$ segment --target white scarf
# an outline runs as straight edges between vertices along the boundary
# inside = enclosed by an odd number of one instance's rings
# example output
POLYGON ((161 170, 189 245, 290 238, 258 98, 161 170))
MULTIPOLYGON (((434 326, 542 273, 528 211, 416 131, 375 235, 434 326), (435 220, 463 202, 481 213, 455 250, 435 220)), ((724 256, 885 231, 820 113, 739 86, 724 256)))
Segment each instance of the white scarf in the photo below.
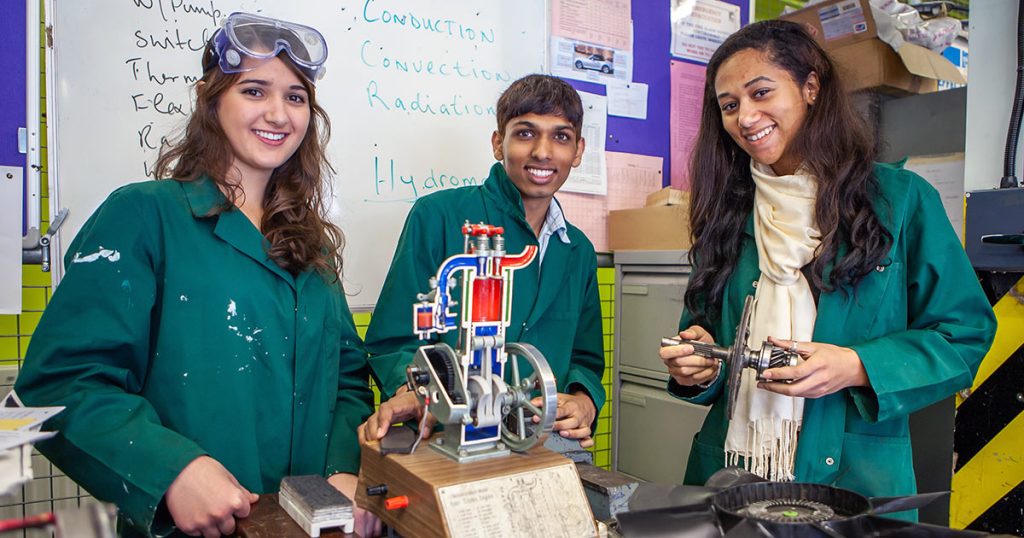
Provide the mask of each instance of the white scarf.
MULTIPOLYGON (((804 342, 811 340, 816 316, 816 307, 811 288, 800 269, 812 260, 821 236, 816 224, 814 212, 817 181, 813 176, 799 174, 776 177, 770 168, 751 161, 751 172, 756 188, 754 199, 754 234, 758 251, 761 275, 757 283, 748 345, 758 349, 768 336, 804 342)), ((726 465, 744 464, 747 470, 771 480, 793 480, 794 462, 803 409, 803 398, 780 395, 756 388, 756 372, 746 367, 742 375, 733 419, 729 424, 725 445, 726 465)))

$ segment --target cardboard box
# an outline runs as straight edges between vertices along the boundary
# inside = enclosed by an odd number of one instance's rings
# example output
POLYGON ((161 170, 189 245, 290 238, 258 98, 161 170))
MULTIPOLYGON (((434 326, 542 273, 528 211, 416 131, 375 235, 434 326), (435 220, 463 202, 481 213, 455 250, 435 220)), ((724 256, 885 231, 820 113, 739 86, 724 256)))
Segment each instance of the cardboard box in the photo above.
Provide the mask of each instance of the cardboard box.
POLYGON ((917 75, 909 71, 902 59, 889 45, 877 39, 872 39, 839 48, 830 52, 836 64, 840 78, 848 92, 871 88, 894 94, 918 94, 935 92, 938 88, 938 80, 917 75))
POLYGON ((879 37, 879 30, 874 24, 874 18, 871 14, 871 7, 867 0, 827 0, 778 17, 784 20, 788 20, 805 25, 814 37, 827 51, 879 37))
POLYGON ((688 249, 691 245, 689 225, 689 204, 685 205, 664 205, 637 209, 615 210, 609 212, 608 224, 609 228, 609 250, 669 250, 688 249))
POLYGON ((658 191, 652 193, 647 196, 645 204, 646 207, 674 205, 689 205, 689 192, 670 187, 666 187, 658 191))
POLYGON ((876 25, 871 13, 869 0, 828 0, 778 17, 781 19, 801 23, 808 27, 810 32, 827 50, 831 50, 863 41, 876 38, 878 34, 876 25))
POLYGON ((804 23, 819 42, 834 58, 847 91, 875 88, 894 93, 929 93, 937 90, 939 79, 963 85, 966 81, 961 72, 941 55, 914 44, 904 44, 898 52, 878 38, 878 30, 868 0, 827 0, 795 12, 783 15, 781 19, 804 23))

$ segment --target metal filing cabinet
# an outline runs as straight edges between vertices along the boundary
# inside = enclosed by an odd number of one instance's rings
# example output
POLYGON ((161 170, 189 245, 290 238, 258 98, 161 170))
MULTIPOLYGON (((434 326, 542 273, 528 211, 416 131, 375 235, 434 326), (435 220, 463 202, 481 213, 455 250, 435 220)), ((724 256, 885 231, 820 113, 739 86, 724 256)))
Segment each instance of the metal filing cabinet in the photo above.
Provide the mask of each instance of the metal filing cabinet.
POLYGON ((613 398, 613 443, 612 464, 614 470, 648 481, 663 483, 681 483, 693 437, 700 428, 708 409, 681 401, 669 395, 665 389, 669 377, 658 355, 660 338, 677 334, 678 321, 683 308, 683 298, 690 272, 686 251, 618 251, 613 254, 616 273, 613 398))

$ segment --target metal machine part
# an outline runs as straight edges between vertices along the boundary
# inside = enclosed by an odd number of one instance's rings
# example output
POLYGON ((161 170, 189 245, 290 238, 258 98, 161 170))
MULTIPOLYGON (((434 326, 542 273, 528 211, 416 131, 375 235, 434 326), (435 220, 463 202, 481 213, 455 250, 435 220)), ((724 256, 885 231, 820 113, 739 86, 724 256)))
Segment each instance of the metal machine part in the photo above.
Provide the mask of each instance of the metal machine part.
POLYGON ((781 523, 804 523, 831 520, 835 515, 834 510, 824 503, 799 499, 779 499, 753 502, 738 512, 744 515, 757 519, 781 523))
POLYGON ((628 501, 629 511, 616 514, 620 536, 748 537, 775 537, 798 538, 808 537, 931 536, 967 538, 986 535, 979 532, 952 529, 885 518, 878 516, 922 507, 949 493, 941 492, 902 497, 868 498, 852 491, 822 484, 787 482, 769 482, 744 470, 735 467, 723 469, 712 475, 704 486, 674 486, 662 484, 639 484, 628 501))
POLYGON ((468 393, 466 384, 462 379, 461 370, 456 367, 458 359, 455 351, 448 344, 441 343, 434 345, 420 347, 414 355, 413 363, 407 370, 407 380, 411 389, 415 391, 420 401, 426 403, 428 411, 442 424, 461 424, 468 415, 468 393))
POLYGON ((407 386, 438 422, 445 425, 444 434, 431 441, 430 446, 461 463, 528 450, 552 430, 557 410, 557 390, 554 375, 540 351, 528 344, 506 342, 505 331, 511 321, 511 302, 514 271, 529 265, 536 256, 537 246, 528 246, 520 255, 508 256, 505 250, 502 228, 483 224, 467 224, 461 228, 465 238, 465 253, 448 258, 429 281, 431 290, 418 296, 419 302, 413 305, 413 330, 421 339, 458 329, 458 343, 455 347, 439 342, 419 347, 407 372, 407 386), (461 280, 461 302, 452 301, 451 291, 456 288, 456 278, 461 280))
POLYGON ((1003 175, 999 183, 999 189, 965 192, 966 201, 964 242, 967 254, 980 279, 983 288, 990 301, 995 305, 1006 293, 1024 305, 1024 296, 1017 291, 1016 285, 1024 275, 1024 192, 1024 188, 1016 175, 1021 128, 1024 123, 1024 4, 1018 4, 1017 23, 1017 67, 1015 87, 1004 150, 1003 175))
POLYGON ((482 375, 472 375, 464 381, 460 370, 456 367, 457 353, 444 343, 431 346, 423 346, 417 352, 413 364, 407 371, 407 375, 421 401, 428 402, 427 409, 440 423, 454 425, 471 425, 478 429, 500 425, 500 441, 491 446, 467 447, 463 441, 464 433, 461 428, 446 428, 444 435, 434 440, 432 446, 459 461, 469 461, 516 451, 526 451, 551 431, 557 410, 557 392, 554 375, 538 350, 529 344, 510 343, 505 346, 511 372, 507 382, 492 376, 489 383, 482 375), (527 363, 531 371, 529 375, 520 375, 520 361, 527 363), (542 402, 538 407, 531 401, 538 396, 542 402), (540 422, 534 423, 533 417, 538 417, 540 422))
POLYGON ((512 373, 509 385, 511 398, 508 409, 503 408, 503 413, 506 417, 501 426, 502 441, 514 451, 525 451, 539 441, 545 435, 551 432, 557 411, 557 392, 554 374, 540 352, 533 345, 517 343, 508 343, 505 348, 510 357, 522 357, 530 365, 532 373, 525 377, 520 376, 519 361, 514 358, 511 362, 512 373), (540 407, 533 405, 531 395, 539 393, 542 402, 540 407), (540 418, 540 422, 536 424, 531 419, 536 416, 540 418))
POLYGON ((65 208, 60 210, 57 215, 50 224, 46 233, 41 235, 38 229, 33 227, 29 231, 28 235, 23 238, 22 263, 27 264, 37 264, 41 265, 41 271, 45 272, 49 272, 51 268, 51 256, 50 247, 52 239, 64 222, 69 214, 69 210, 65 208))
POLYGON ((732 419, 743 369, 748 368, 754 369, 758 380, 767 381, 762 377, 765 370, 787 366, 795 366, 802 361, 800 355, 794 351, 781 348, 767 341, 763 342, 760 349, 753 349, 747 344, 753 307, 753 296, 746 296, 740 322, 737 327, 733 345, 728 347, 719 346, 694 340, 682 340, 678 338, 664 338, 661 343, 662 347, 686 344, 693 346, 695 355, 723 361, 728 377, 727 384, 728 402, 727 409, 728 417, 732 419))
POLYGON ((973 191, 966 193, 966 222, 965 247, 972 264, 977 271, 1024 273, 1024 188, 973 191))

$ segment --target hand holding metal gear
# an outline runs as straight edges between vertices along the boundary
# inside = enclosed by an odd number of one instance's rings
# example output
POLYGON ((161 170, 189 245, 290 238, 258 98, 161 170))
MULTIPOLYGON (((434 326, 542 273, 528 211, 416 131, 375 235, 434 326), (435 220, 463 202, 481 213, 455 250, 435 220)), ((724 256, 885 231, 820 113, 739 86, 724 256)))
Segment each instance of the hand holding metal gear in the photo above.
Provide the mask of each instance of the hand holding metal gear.
POLYGON ((753 296, 747 296, 732 346, 724 347, 693 340, 683 340, 676 338, 662 338, 662 346, 688 344, 693 347, 695 355, 724 361, 727 374, 727 392, 728 396, 727 411, 729 419, 733 418, 743 368, 755 369, 758 380, 769 381, 763 378, 764 370, 787 366, 795 366, 803 360, 795 349, 787 349, 776 346, 768 341, 763 341, 761 349, 753 349, 747 344, 754 301, 753 296))

